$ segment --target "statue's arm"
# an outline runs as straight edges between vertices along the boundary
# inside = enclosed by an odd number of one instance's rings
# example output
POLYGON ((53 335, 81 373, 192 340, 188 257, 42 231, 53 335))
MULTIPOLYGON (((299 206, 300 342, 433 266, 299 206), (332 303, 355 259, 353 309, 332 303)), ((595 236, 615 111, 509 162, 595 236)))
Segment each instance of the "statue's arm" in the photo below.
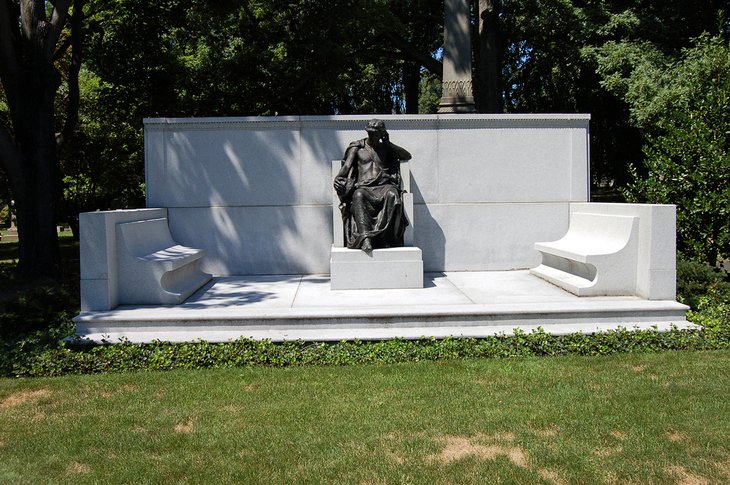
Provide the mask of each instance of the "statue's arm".
POLYGON ((334 180, 333 184, 338 194, 344 193, 346 189, 347 180, 355 162, 357 149, 350 146, 346 152, 344 161, 340 170, 334 180))
POLYGON ((386 140, 390 148, 397 158, 402 161, 410 160, 413 156, 407 150, 391 142, 389 138, 389 134, 388 133, 386 140))
POLYGON ((349 148, 346 153, 342 166, 336 177, 337 178, 343 177, 346 178, 348 177, 351 170, 355 161, 356 149, 349 148))
POLYGON ((413 156, 407 150, 401 147, 391 143, 391 147, 394 152, 395 153, 397 158, 402 161, 410 160, 413 156))

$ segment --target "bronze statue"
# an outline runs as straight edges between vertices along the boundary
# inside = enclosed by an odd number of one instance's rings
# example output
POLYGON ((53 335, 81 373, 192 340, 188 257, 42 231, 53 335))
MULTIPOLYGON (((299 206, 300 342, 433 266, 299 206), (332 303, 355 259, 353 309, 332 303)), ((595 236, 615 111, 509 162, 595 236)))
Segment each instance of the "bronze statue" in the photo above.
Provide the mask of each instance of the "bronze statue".
POLYGON ((390 142, 384 122, 380 120, 371 120, 366 127, 368 137, 351 143, 345 151, 341 168, 334 181, 334 186, 340 200, 340 208, 342 212, 346 247, 353 249, 361 249, 368 252, 375 248, 382 248, 403 246, 403 235, 408 222, 404 214, 401 193, 400 160, 411 160, 411 154, 406 150, 390 142))

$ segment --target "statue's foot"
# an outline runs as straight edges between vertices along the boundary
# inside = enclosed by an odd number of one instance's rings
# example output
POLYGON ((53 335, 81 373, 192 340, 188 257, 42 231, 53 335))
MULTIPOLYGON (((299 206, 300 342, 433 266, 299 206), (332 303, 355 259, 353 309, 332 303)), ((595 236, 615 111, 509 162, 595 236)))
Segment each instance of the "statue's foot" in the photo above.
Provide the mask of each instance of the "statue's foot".
POLYGON ((369 238, 365 238, 362 243, 361 248, 363 251, 367 252, 371 252, 373 248, 372 245, 372 244, 369 238))

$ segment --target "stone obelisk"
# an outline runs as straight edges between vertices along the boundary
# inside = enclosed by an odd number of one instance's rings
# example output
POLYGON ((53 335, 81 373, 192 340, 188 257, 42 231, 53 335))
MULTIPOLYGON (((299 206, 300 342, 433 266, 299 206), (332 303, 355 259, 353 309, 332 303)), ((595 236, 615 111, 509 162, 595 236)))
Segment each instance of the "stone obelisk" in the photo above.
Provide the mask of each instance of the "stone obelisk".
POLYGON ((472 87, 471 50, 470 5, 469 0, 444 0, 444 34, 442 96, 438 109, 438 113, 464 113, 475 112, 475 108, 472 87))

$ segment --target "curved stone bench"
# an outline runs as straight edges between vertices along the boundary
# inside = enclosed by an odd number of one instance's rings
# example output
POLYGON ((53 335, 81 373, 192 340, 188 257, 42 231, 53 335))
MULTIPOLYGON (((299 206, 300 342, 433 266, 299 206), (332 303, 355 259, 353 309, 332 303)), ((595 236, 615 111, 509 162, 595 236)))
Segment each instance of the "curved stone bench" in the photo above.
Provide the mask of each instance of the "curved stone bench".
POLYGON ((116 224, 117 244, 117 260, 119 272, 119 304, 180 304, 211 279, 211 275, 200 270, 200 259, 204 254, 204 250, 191 248, 176 244, 171 236, 166 218, 149 219, 116 224))
POLYGON ((542 264, 530 270, 534 274, 578 296, 609 296, 632 295, 636 293, 639 218, 634 216, 612 215, 576 212, 571 214, 569 230, 564 237, 556 241, 535 243, 534 248, 542 253, 542 264))

